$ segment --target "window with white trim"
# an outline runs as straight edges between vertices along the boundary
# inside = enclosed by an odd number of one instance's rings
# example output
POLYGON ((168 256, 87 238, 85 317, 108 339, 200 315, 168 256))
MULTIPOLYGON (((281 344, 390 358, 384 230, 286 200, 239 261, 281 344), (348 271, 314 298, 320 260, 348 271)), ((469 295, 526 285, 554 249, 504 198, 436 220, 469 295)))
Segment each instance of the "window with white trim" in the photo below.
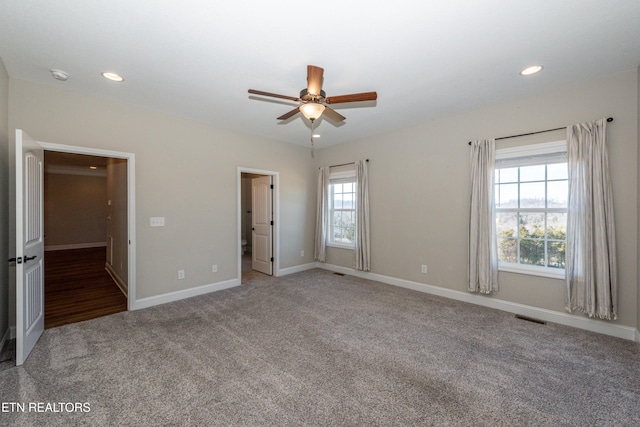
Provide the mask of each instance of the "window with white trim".
POLYGON ((342 172, 332 172, 329 181, 329 217, 330 221, 328 245, 350 248, 354 248, 356 212, 356 182, 355 171, 344 171, 342 172))
POLYGON ((499 150, 496 151, 495 174, 495 209, 499 270, 553 277, 564 277, 566 239, 568 185, 568 177, 566 151, 566 141, 553 142, 499 150))

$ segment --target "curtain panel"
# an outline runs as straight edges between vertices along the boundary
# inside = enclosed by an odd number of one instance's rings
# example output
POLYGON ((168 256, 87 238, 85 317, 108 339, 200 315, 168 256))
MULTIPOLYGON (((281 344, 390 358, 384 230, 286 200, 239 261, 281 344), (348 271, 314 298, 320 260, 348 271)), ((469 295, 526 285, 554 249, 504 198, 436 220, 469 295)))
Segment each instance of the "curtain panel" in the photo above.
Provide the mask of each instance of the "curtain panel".
POLYGON ((370 226, 369 203, 368 178, 368 164, 366 160, 360 160, 355 162, 356 172, 356 227, 354 251, 354 268, 363 271, 370 271, 370 226))
POLYGON ((319 170, 317 186, 317 204, 314 257, 316 261, 326 262, 326 243, 329 225, 328 210, 329 196, 328 192, 330 168, 328 167, 321 167, 319 170))
POLYGON ((565 307, 568 312, 579 311, 593 317, 610 320, 617 318, 617 279, 615 235, 613 204, 606 143, 606 119, 601 119, 595 122, 587 122, 567 127, 567 146, 569 181, 566 257, 566 284, 565 307))
POLYGON ((472 140, 470 157, 471 169, 471 190, 469 236, 469 276, 468 291, 487 294, 498 291, 498 266, 494 195, 495 139, 472 140))

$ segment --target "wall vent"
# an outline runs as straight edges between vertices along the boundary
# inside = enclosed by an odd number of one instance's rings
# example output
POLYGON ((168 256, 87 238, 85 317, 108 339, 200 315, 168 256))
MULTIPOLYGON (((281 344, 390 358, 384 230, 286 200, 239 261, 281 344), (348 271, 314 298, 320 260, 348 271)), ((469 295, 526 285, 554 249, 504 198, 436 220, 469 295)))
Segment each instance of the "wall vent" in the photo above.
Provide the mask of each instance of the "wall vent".
POLYGON ((543 325, 546 325, 546 321, 541 320, 530 317, 517 314, 514 316, 518 319, 524 320, 535 323, 543 325))

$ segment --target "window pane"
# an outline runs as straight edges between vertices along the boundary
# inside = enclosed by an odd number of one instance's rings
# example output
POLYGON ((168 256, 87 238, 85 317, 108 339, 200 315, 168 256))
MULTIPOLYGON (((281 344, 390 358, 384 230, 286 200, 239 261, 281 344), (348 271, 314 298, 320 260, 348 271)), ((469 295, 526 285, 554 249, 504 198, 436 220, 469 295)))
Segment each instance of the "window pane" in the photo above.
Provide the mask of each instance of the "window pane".
POLYGON ((544 225, 545 213, 519 213, 519 224, 520 222, 519 231, 519 237, 521 238, 544 239, 545 235, 544 225))
POLYGON ((552 181, 547 183, 547 190, 548 208, 567 208, 568 190, 568 181, 552 181))
POLYGON ((545 208, 545 182, 537 182, 535 183, 524 183, 520 184, 520 208, 545 208))
POLYGON ((332 184, 334 189, 334 193, 342 193, 343 191, 343 184, 339 183, 334 183, 336 184, 332 184))
POLYGON ((567 213, 547 213, 547 238, 549 239, 566 240, 566 235, 567 213))
POLYGON ((568 179, 568 174, 567 163, 560 163, 556 164, 551 164, 547 165, 547 179, 549 180, 568 179))
POLYGON ((347 210, 345 211, 334 211, 333 214, 332 223, 331 240, 333 243, 348 244, 352 244, 355 234, 355 211, 351 210, 347 210))
POLYGON ((545 164, 542 165, 528 166, 520 168, 520 182, 533 181, 545 181, 545 164))
POLYGON ((334 208, 337 209, 341 209, 343 208, 343 204, 342 200, 341 195, 336 195, 334 198, 334 208))
POLYGON ((348 193, 343 195, 342 208, 347 209, 353 209, 354 207, 353 199, 353 195, 352 193, 348 193))
POLYGON ((518 216, 517 213, 511 213, 513 212, 505 213, 501 212, 496 214, 496 228, 498 236, 510 237, 514 238, 517 237, 517 220, 518 216))
POLYGON ((565 268, 565 254, 566 242, 561 242, 549 241, 548 244, 548 267, 559 268, 565 268))
POLYGON ((499 261, 506 262, 517 263, 517 240, 512 238, 498 238, 498 255, 499 261))
POLYGON ((520 263, 524 264, 544 266, 544 259, 545 241, 540 239, 524 239, 520 241, 520 263))
POLYGON ((505 208, 513 208, 518 207, 518 184, 500 184, 496 186, 495 199, 496 207, 505 208))
POLYGON ((496 183, 514 183, 518 181, 518 167, 514 168, 505 168, 496 170, 496 183))

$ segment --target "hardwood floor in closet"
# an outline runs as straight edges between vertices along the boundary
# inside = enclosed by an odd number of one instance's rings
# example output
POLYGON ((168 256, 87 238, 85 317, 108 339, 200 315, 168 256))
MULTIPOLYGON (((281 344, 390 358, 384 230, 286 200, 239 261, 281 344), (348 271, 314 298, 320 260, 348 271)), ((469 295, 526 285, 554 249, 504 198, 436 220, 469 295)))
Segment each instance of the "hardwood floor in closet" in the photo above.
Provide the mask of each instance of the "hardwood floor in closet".
POLYGON ((127 310, 127 299, 105 269, 106 248, 97 248, 50 251, 45 252, 45 329, 91 319, 127 310))

